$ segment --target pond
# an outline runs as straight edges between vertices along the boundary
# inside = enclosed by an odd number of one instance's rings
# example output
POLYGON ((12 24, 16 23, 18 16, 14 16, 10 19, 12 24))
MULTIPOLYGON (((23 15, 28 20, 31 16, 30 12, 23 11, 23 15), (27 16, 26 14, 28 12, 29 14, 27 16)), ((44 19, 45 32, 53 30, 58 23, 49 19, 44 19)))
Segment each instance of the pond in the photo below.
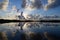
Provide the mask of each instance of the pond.
POLYGON ((54 23, 44 22, 46 23, 42 22, 13 22, 15 23, 11 22, 13 23, 4 23, 0 24, 0 40, 60 40, 60 23, 54 23))

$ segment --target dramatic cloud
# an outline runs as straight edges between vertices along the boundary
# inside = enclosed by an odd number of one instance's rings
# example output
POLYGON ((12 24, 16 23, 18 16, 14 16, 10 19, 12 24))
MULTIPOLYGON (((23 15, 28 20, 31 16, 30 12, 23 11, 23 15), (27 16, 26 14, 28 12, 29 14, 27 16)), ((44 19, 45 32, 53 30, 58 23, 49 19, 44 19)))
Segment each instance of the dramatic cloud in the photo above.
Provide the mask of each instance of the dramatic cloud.
POLYGON ((44 9, 46 10, 52 8, 54 8, 60 6, 60 0, 48 0, 48 3, 49 4, 45 5, 44 9))
POLYGON ((0 9, 5 10, 7 9, 9 2, 9 0, 3 0, 3 2, 0 2, 0 9))
POLYGON ((41 0, 23 0, 22 3, 22 8, 24 8, 24 14, 23 14, 25 18, 29 15, 35 10, 42 8, 42 5, 41 0))
POLYGON ((34 7, 37 8, 41 8, 42 6, 42 4, 40 0, 36 0, 34 1, 36 2, 32 3, 33 9, 34 7))
POLYGON ((32 8, 30 9, 34 8, 38 8, 37 9, 42 7, 42 4, 40 0, 23 0, 22 5, 23 8, 32 8))

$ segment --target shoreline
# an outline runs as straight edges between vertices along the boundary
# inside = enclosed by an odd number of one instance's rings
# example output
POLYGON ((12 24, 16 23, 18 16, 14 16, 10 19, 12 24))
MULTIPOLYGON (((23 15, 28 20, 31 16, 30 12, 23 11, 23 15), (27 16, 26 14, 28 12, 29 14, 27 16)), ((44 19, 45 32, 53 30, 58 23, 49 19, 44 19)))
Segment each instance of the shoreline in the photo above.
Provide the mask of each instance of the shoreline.
POLYGON ((60 20, 11 20, 5 19, 7 20, 3 19, 0 19, 0 23, 5 23, 16 22, 56 22, 54 23, 59 22, 60 24, 60 20))

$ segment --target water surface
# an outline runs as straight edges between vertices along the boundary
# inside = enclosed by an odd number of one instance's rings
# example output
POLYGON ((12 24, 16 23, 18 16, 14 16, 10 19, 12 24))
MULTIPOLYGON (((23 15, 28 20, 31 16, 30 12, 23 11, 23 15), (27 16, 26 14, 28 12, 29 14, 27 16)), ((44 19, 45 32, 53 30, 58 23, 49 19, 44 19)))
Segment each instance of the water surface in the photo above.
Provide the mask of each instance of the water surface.
POLYGON ((37 22, 18 22, 14 23, 6 23, 0 24, 0 40, 60 40, 60 23, 51 23, 37 22))

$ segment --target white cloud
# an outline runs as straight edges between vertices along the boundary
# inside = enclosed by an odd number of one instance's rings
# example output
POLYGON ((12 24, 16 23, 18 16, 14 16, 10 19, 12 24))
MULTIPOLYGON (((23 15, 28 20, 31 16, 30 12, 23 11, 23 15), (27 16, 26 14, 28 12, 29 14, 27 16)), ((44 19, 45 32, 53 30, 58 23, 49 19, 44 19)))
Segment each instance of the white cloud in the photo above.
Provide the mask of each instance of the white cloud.
POLYGON ((12 6, 12 10, 17 10, 16 6, 14 6, 16 5, 12 6))
POLYGON ((48 0, 48 4, 50 4, 56 1, 54 0, 48 0))
POLYGON ((49 3, 45 5, 44 9, 47 10, 53 8, 60 6, 60 0, 48 0, 47 2, 49 3))
POLYGON ((0 9, 5 10, 7 9, 9 2, 9 0, 2 0, 4 1, 0 3, 0 9))

